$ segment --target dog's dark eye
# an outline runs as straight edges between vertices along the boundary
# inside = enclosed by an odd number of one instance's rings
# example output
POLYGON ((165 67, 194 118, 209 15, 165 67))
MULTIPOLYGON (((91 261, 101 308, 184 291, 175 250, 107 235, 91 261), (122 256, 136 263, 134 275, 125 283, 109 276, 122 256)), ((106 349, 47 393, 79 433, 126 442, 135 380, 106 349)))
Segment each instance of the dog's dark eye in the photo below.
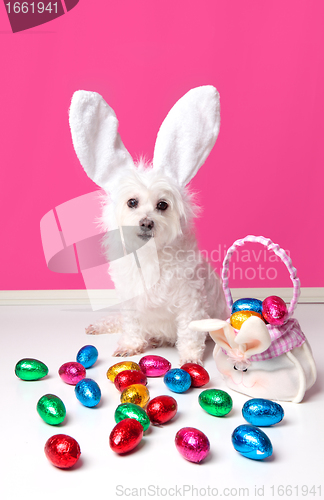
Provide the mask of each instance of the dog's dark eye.
POLYGON ((138 200, 134 199, 129 199, 127 202, 128 207, 132 208, 136 208, 138 205, 138 200))
POLYGON ((159 210, 164 211, 168 208, 168 203, 164 201, 160 201, 160 203, 159 201, 156 208, 159 210))

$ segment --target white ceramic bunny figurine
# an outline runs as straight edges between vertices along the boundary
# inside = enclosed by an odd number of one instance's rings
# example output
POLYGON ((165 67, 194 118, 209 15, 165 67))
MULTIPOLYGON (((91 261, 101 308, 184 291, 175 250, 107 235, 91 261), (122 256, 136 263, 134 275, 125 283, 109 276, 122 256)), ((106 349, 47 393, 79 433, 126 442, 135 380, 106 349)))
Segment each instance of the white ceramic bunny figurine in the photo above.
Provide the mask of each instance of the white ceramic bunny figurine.
POLYGON ((208 331, 216 344, 213 355, 218 369, 225 380, 229 388, 255 398, 264 398, 299 403, 303 398, 306 390, 314 384, 316 379, 316 368, 310 347, 303 333, 297 320, 290 317, 297 302, 299 291, 299 281, 296 275, 296 269, 292 267, 290 258, 278 245, 274 245, 271 240, 261 237, 250 236, 238 241, 229 249, 223 265, 223 285, 229 308, 233 303, 228 286, 228 263, 233 251, 247 241, 260 243, 276 253, 288 267, 294 287, 294 296, 289 308, 288 319, 282 326, 267 325, 260 317, 252 316, 245 320, 238 331, 229 322, 218 319, 208 319, 190 322, 189 327, 196 331, 208 331))

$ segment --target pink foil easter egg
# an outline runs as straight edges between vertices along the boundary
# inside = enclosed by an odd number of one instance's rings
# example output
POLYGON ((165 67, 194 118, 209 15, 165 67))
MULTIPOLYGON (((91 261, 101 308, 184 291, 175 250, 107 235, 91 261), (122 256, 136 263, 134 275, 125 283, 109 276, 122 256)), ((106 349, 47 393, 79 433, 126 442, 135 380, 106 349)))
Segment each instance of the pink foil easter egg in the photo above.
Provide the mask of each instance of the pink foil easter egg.
POLYGON ((86 369, 80 363, 76 362, 67 362, 60 367, 58 372, 62 380, 66 383, 70 385, 75 385, 81 380, 85 378, 86 374, 86 369))
POLYGON ((262 314, 264 318, 270 325, 279 326, 283 325, 286 321, 288 317, 288 312, 287 307, 283 299, 277 296, 268 296, 263 302, 262 310, 262 314))
POLYGON ((187 460, 194 463, 200 463, 208 454, 210 450, 210 444, 208 439, 206 435, 201 431, 195 428, 191 427, 184 427, 177 432, 175 439, 175 444, 177 449, 182 456, 187 460))
POLYGON ((163 357, 155 355, 148 355, 141 358, 139 362, 139 367, 140 365, 141 370, 146 376, 151 377, 158 377, 164 375, 168 371, 169 371, 171 367, 171 363, 163 357))

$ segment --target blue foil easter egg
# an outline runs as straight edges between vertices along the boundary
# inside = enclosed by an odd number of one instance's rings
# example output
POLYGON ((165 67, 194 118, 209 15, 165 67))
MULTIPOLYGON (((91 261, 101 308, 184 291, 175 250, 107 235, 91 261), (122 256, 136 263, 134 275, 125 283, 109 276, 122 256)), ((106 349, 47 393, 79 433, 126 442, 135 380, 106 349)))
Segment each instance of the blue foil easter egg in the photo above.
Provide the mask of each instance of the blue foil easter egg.
POLYGON ((234 431, 232 435, 232 442, 235 450, 247 458, 255 460, 262 460, 272 455, 273 450, 271 442, 267 435, 260 429, 252 425, 239 425, 234 431))
POLYGON ((263 304, 261 300, 253 298, 243 298, 235 301, 232 306, 232 314, 239 311, 253 311, 258 313, 262 316, 262 308, 263 304))
POLYGON ((279 423, 283 419, 284 415, 284 411, 281 405, 275 402, 266 399, 256 398, 247 401, 244 405, 242 409, 242 414, 246 421, 255 426, 270 426, 279 423))
POLYGON ((191 378, 189 373, 182 369, 176 368, 170 370, 165 374, 164 378, 164 382, 169 389, 174 392, 178 393, 182 393, 189 389, 191 385, 191 378))
POLYGON ((88 368, 92 367, 97 360, 98 358, 98 351, 95 346, 91 345, 84 345, 78 352, 76 357, 76 361, 82 365, 87 369, 88 368))
POLYGON ((89 407, 94 407, 100 402, 101 396, 101 391, 97 383, 93 380, 89 378, 84 378, 76 384, 75 389, 75 393, 77 398, 84 406, 89 407))

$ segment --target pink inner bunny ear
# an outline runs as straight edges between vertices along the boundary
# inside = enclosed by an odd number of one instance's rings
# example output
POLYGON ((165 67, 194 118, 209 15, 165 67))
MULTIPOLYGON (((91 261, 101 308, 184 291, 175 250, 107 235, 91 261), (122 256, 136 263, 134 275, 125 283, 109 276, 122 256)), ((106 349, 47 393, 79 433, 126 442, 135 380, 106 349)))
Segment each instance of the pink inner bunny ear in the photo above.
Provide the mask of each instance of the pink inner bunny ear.
POLYGON ((241 348, 244 347, 245 357, 248 358, 255 354, 261 353, 268 349, 271 343, 271 338, 268 329, 263 320, 256 316, 252 316, 245 321, 242 326, 240 330, 236 336, 235 341, 241 348))

